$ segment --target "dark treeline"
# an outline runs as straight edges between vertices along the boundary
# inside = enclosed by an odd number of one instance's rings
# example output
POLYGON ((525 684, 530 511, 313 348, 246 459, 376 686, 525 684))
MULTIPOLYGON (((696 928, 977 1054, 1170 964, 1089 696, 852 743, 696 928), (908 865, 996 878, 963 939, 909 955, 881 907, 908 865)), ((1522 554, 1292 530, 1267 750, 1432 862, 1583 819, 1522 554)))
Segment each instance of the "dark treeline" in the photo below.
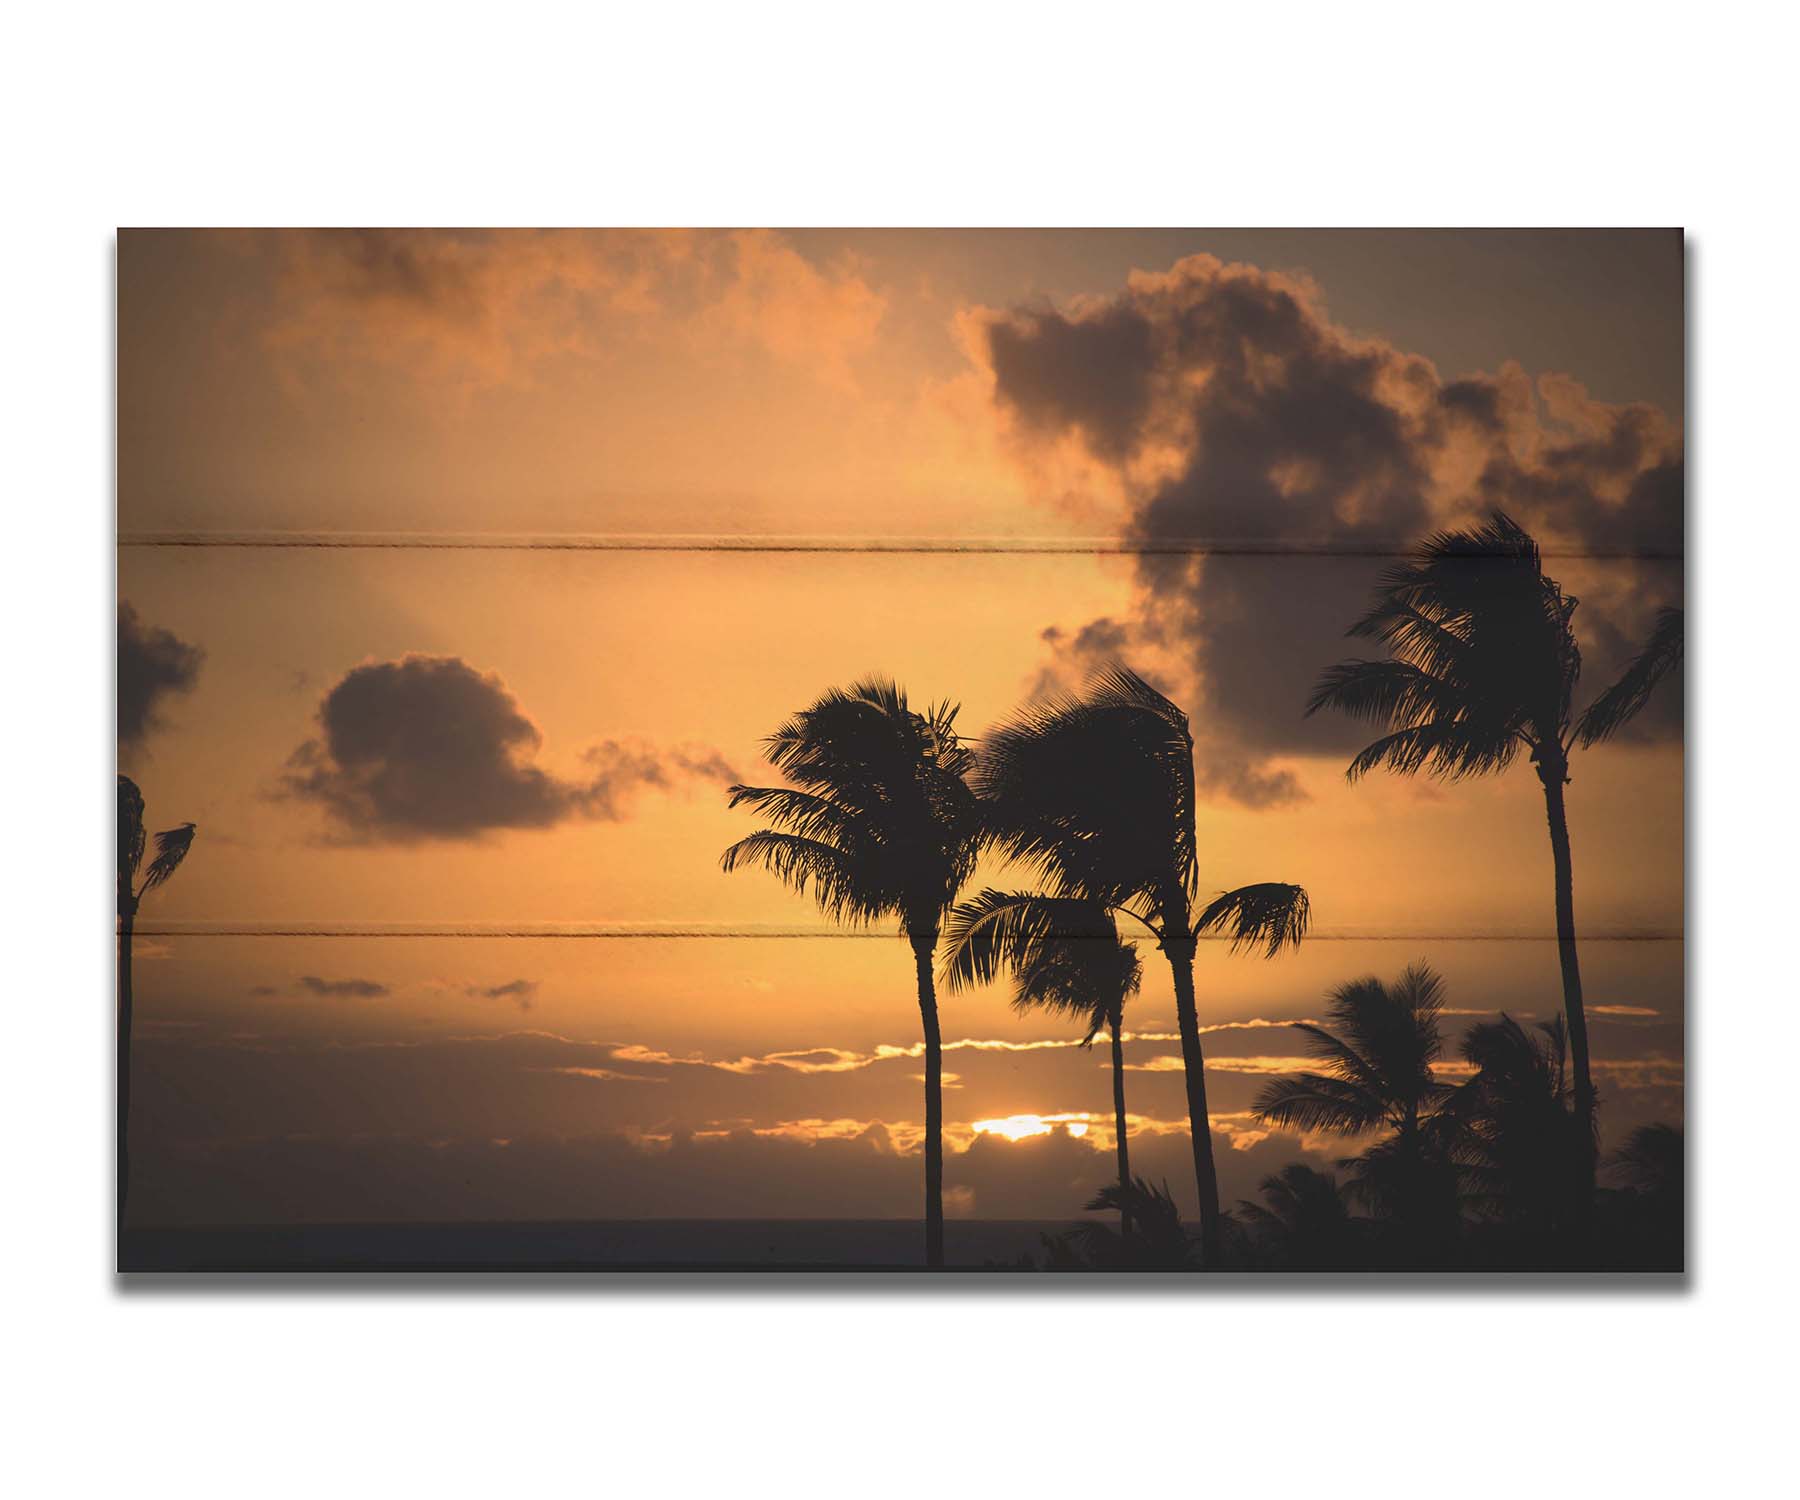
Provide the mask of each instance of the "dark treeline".
POLYGON ((959 738, 953 704, 914 710, 899 685, 877 678, 828 692, 767 740, 767 757, 789 785, 731 788, 731 805, 755 808, 770 824, 725 851, 724 869, 760 864, 843 923, 897 921, 912 951, 925 1054, 925 1204, 927 1264, 943 1266, 940 983, 953 990, 1008 977, 1016 1007, 1043 1007, 1111 1037, 1119 1180, 1085 1207, 1118 1215, 1118 1226, 1088 1220, 1045 1245, 1053 1268, 1678 1268, 1682 1252, 1681 1131, 1663 1125, 1637 1131, 1602 1176, 1575 926, 1565 793, 1573 750, 1610 738, 1641 709, 1682 658, 1681 612, 1665 610, 1639 658, 1581 713, 1573 709, 1582 660, 1571 621, 1577 603, 1543 572, 1536 542, 1498 512, 1486 526, 1435 534, 1380 578, 1371 608, 1349 634, 1381 643, 1385 656, 1329 667, 1303 711, 1340 710, 1383 731, 1349 765, 1351 782, 1377 768, 1450 780, 1502 771, 1523 755, 1544 787, 1564 1009, 1553 1023, 1528 1029, 1506 1015, 1463 1036, 1458 1085, 1440 1076, 1442 980, 1421 964, 1387 984, 1371 975, 1333 990, 1326 1026, 1300 1026, 1319 1068, 1271 1082, 1254 1106, 1266 1123, 1362 1145, 1331 1173, 1296 1164, 1263 1180, 1260 1203, 1219 1203, 1193 965, 1198 940, 1212 933, 1271 959, 1305 939, 1311 904, 1302 885, 1262 881, 1204 898, 1192 734, 1184 711, 1123 664, 1101 670, 1079 693, 1033 700, 974 743, 959 738), (1171 966, 1201 1218, 1197 1243, 1182 1224, 1170 1193, 1130 1174, 1120 1022, 1142 972, 1135 941, 1148 940, 1171 966), (1029 888, 963 894, 982 852, 992 850, 1029 879, 1029 888))
MULTIPOLYGON (((1428 966, 1415 965, 1390 984, 1371 977, 1341 985, 1329 996, 1326 1026, 1297 1023, 1319 1068, 1273 1080, 1260 1093, 1253 1111, 1262 1122, 1363 1145, 1328 1172, 1298 1162, 1262 1179, 1259 1202, 1241 1201, 1227 1216, 1219 1261, 1224 1268, 1305 1271, 1455 1269, 1680 1269, 1683 1251, 1683 1141, 1680 1129, 1663 1124, 1638 1128, 1608 1164, 1590 1211, 1583 1211, 1587 1151, 1572 1095, 1563 1018, 1528 1027, 1509 1016, 1469 1028, 1457 1048, 1468 1076, 1454 1085, 1441 1078, 1443 982, 1428 966)), ((1122 1210, 1121 1233, 1088 1222, 1044 1243, 1049 1268, 1179 1269, 1198 1263, 1167 1190, 1139 1179, 1110 1187, 1087 1207, 1122 1210)))

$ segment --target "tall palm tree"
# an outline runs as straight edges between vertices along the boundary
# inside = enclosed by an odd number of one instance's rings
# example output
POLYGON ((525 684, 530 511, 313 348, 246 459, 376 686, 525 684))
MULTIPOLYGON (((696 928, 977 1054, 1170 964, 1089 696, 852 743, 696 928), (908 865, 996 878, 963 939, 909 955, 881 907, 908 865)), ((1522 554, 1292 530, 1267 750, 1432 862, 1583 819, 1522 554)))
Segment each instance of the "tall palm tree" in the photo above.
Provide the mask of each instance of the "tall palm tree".
MULTIPOLYGON (((1582 661, 1570 620, 1578 602, 1543 572, 1538 543, 1510 517, 1497 511, 1485 526, 1434 534, 1380 580, 1372 607, 1348 632, 1383 642, 1388 659, 1343 661, 1322 674, 1307 707, 1308 715, 1328 707, 1387 729, 1353 759, 1346 774, 1352 782, 1381 765, 1403 776, 1423 770, 1449 780, 1504 771, 1522 750, 1536 769, 1544 792, 1553 860, 1556 925, 1577 1111, 1591 1139, 1595 1107, 1573 911, 1572 866, 1565 802, 1571 748, 1609 737, 1645 705, 1658 681, 1680 661, 1681 613, 1666 615, 1645 654, 1580 717, 1572 709, 1582 661)), ((1584 1202, 1591 1202, 1594 1164, 1591 1151, 1584 1164, 1584 1202)))
POLYGON ((1129 916, 1149 930, 1168 959, 1173 977, 1206 1264, 1218 1266, 1222 1224, 1208 1113, 1193 972, 1198 937, 1212 931, 1230 934, 1234 946, 1260 946, 1268 957, 1302 940, 1310 916, 1306 893, 1299 886, 1269 883, 1227 891, 1200 908, 1192 737, 1183 711, 1131 670, 1117 664, 1096 674, 1079 694, 1032 702, 988 736, 982 744, 976 780, 988 808, 993 837, 1014 858, 1036 872, 1055 897, 1078 898, 1129 916))
POLYGON ((1354 1191, 1375 1210, 1396 1220, 1414 1250, 1441 1232, 1454 1205, 1443 1148, 1440 1112, 1452 1091, 1433 1071, 1444 1050, 1438 1019, 1444 1002, 1443 981, 1427 965, 1410 965, 1392 986, 1371 975, 1333 988, 1325 1009, 1330 1028, 1307 1022, 1293 1023, 1324 1070, 1286 1075, 1266 1084, 1251 1107, 1257 1120, 1282 1128, 1331 1132, 1353 1138, 1379 1135, 1375 1144, 1349 1163, 1354 1191))
POLYGON ((119 999, 117 1073, 117 1152, 119 1225, 123 1227, 129 1176, 129 1123, 133 1006, 131 969, 133 932, 139 903, 146 893, 168 881, 189 851, 197 828, 192 822, 155 834, 155 854, 140 883, 138 878, 147 844, 142 793, 133 781, 122 774, 118 776, 118 847, 117 898, 119 969, 119 999))
POLYGON ((1110 1032, 1118 1182, 1122 1190, 1131 1188, 1125 1103, 1122 1019, 1125 1002, 1139 990, 1143 970, 1135 945, 1120 939, 1113 913, 1095 902, 989 889, 954 908, 945 927, 946 951, 942 966, 942 980, 952 991, 991 981, 1004 964, 1014 979, 1013 1008, 1023 1013, 1038 1008, 1078 1021, 1086 1028, 1082 1046, 1090 1046, 1102 1029, 1110 1032))
POLYGON ((764 867, 803 896, 809 889, 823 911, 834 920, 857 926, 895 918, 912 949, 925 1049, 926 1261, 934 1268, 943 1266, 941 1044, 932 962, 942 918, 973 871, 984 827, 968 777, 974 758, 955 733, 955 706, 940 704, 915 713, 899 686, 873 677, 844 690, 832 689, 765 740, 766 758, 793 785, 769 788, 733 785, 728 805, 753 807, 772 824, 730 846, 721 859, 726 872, 745 864, 764 867))

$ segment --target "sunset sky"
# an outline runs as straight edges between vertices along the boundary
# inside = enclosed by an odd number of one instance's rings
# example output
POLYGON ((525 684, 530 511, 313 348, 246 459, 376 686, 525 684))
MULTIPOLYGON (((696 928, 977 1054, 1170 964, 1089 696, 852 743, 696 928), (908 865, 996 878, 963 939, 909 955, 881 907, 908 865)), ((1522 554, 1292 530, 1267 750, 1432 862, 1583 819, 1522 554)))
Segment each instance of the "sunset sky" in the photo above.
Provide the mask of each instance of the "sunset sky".
MULTIPOLYGON (((881 672, 922 700, 953 700, 969 734, 1115 656, 1161 682, 1193 718, 1204 886, 1293 880, 1310 891, 1316 928, 1298 954, 1267 962, 1203 944, 1196 971, 1225 1201, 1290 1159, 1323 1165, 1354 1148, 1255 1125, 1249 1100, 1302 1052, 1286 1021, 1318 1017, 1332 984, 1426 960, 1447 976, 1452 1031, 1501 1010, 1548 1019, 1560 1006, 1542 795, 1528 768, 1461 786, 1342 776, 1360 726, 1302 715, 1306 696, 1393 550, 1501 505, 1533 530, 1571 593, 1592 697, 1683 585, 1683 258, 1680 232, 123 232, 119 239, 120 755, 157 828, 196 821, 194 852, 139 919, 133 1216, 140 1222, 661 1216, 908 1216, 916 1212, 922 1103, 909 953, 892 935, 846 936, 764 873, 721 874, 718 854, 755 824, 724 806, 727 783, 771 780, 758 741, 826 687, 881 672)), ((1683 1113, 1682 698, 1672 684, 1628 738, 1576 757, 1569 794, 1578 928, 1606 1135, 1683 1113)), ((948 1212, 983 1217, 1064 1217, 1113 1169, 1106 1057, 1056 1021, 1013 1015, 1002 989, 944 996, 948 1212)), ((1146 944, 1146 986, 1127 1014, 1135 1166, 1193 1205, 1169 974, 1146 944)))

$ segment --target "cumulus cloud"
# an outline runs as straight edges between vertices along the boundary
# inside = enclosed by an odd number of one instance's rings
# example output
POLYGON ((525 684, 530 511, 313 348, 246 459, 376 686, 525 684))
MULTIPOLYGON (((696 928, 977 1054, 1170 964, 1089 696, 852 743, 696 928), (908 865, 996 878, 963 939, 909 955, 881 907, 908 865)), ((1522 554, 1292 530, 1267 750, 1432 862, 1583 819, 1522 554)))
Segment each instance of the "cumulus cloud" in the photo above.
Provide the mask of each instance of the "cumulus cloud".
POLYGON ((145 624, 129 602, 120 601, 118 617, 118 737, 121 751, 128 754, 140 750, 151 732, 163 726, 162 711, 170 698, 189 692, 195 685, 205 655, 200 648, 184 641, 166 629, 145 624))
POLYGON ((1383 557, 1412 545, 1425 531, 1503 507, 1536 530, 1546 545, 1616 560, 1575 570, 1589 606, 1580 618, 1592 667, 1617 669, 1658 604, 1679 595, 1679 566, 1634 566, 1633 558, 1679 558, 1683 535, 1683 439, 1676 423, 1655 407, 1600 403, 1566 375, 1531 380, 1518 366, 1446 380, 1429 360, 1333 324, 1317 287, 1304 278, 1195 255, 1162 274, 1134 273, 1116 296, 976 314, 964 321, 975 356, 991 373, 995 403, 1028 464, 1069 453, 1108 478, 1118 496, 1117 533, 1140 552, 1136 617, 1057 627, 1047 638, 1064 671, 1082 669, 1096 654, 1162 658, 1193 679, 1204 729, 1202 780, 1211 792, 1258 808, 1295 800, 1298 783, 1270 757, 1346 750, 1360 731, 1339 716, 1302 717, 1306 695, 1321 668, 1344 654, 1343 630, 1363 609, 1383 557))
POLYGON ((610 740, 586 752, 586 779, 563 779, 532 763, 542 736, 497 674, 481 672, 457 657, 409 655, 395 661, 366 663, 351 670, 328 691, 317 712, 320 733, 293 752, 280 783, 286 794, 322 807, 338 832, 351 839, 394 842, 473 838, 499 829, 544 828, 579 816, 614 821, 627 817, 634 794, 645 788, 669 789, 680 781, 733 781, 732 768, 714 751, 698 748, 663 750, 610 740))

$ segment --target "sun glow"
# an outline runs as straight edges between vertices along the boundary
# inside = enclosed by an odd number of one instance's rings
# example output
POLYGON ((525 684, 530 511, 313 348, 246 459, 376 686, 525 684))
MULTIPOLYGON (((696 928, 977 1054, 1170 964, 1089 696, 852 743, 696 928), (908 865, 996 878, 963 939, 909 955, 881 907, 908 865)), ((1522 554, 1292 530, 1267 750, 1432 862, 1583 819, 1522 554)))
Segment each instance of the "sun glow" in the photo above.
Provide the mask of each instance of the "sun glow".
POLYGON ((1058 1114, 1046 1116, 1037 1114, 1016 1114, 1009 1117, 975 1121, 970 1128, 977 1134, 994 1134, 1015 1141, 1029 1137, 1048 1135, 1060 1124, 1072 1137, 1084 1137, 1089 1131, 1088 1117, 1083 1114, 1058 1114))

